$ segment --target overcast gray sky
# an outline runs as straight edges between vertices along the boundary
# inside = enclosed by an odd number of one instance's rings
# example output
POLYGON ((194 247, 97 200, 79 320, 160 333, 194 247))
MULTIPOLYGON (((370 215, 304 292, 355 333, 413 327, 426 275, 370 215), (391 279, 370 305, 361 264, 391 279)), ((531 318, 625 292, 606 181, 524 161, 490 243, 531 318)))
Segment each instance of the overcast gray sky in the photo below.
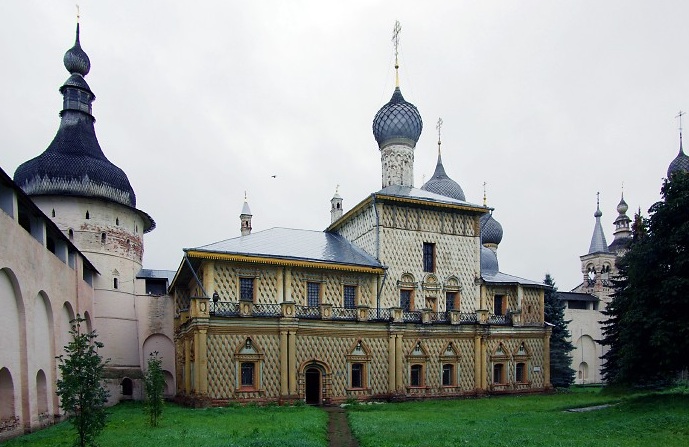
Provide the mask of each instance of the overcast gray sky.
MULTIPOLYGON (((658 200, 662 179, 678 150, 678 110, 689 109, 689 2, 683 1, 193 1, 82 0, 81 5, 81 42, 93 65, 87 80, 95 94, 96 133, 107 157, 126 172, 137 195, 138 207, 155 218, 158 228, 146 236, 145 268, 177 269, 183 249, 239 236, 239 214, 247 191, 255 232, 277 226, 323 230, 330 222, 329 201, 339 183, 346 211, 381 186, 380 154, 370 128, 375 113, 390 98, 395 84, 391 32, 396 18, 402 22, 400 83, 405 98, 417 106, 425 122, 415 153, 415 186, 420 186, 434 171, 437 152, 435 122, 443 117, 443 159, 447 173, 462 186, 469 202, 482 203, 483 182, 487 182, 488 202, 505 231, 498 253, 501 271, 539 281, 550 271, 562 291, 571 289, 581 281, 579 256, 587 252, 593 230, 596 192, 600 190, 604 229, 610 244, 622 182, 631 215, 658 200)), ((61 98, 58 89, 68 77, 61 58, 74 41, 75 1, 3 0, 0 10, 1 96, 0 166, 12 176, 18 165, 44 151, 58 129, 61 98)))

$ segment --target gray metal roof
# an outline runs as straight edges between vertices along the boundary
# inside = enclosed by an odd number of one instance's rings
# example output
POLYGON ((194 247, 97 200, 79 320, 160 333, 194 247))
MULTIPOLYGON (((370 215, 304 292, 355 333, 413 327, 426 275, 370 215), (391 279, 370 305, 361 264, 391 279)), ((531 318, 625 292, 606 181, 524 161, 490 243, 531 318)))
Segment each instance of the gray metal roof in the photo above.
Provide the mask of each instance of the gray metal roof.
POLYGON ((597 302, 601 300, 592 294, 576 292, 565 292, 557 291, 559 300, 574 301, 597 302))
POLYGON ((136 276, 137 279, 166 279, 170 283, 174 277, 176 271, 166 270, 141 269, 136 276))
POLYGON ((491 284, 517 284, 529 286, 533 286, 543 288, 549 288, 542 283, 507 274, 499 272, 493 275, 487 274, 482 273, 482 278, 486 283, 491 284))
POLYGON ((336 264, 360 266, 374 268, 382 268, 382 264, 358 247, 354 245, 338 234, 311 230, 280 228, 274 228, 194 248, 186 248, 185 252, 194 251, 251 256, 336 264))
POLYGON ((482 208, 489 212, 490 208, 480 205, 438 194, 433 192, 412 187, 396 185, 392 185, 380 190, 377 194, 394 196, 402 198, 418 199, 430 202, 435 202, 443 204, 450 204, 473 207, 482 208))

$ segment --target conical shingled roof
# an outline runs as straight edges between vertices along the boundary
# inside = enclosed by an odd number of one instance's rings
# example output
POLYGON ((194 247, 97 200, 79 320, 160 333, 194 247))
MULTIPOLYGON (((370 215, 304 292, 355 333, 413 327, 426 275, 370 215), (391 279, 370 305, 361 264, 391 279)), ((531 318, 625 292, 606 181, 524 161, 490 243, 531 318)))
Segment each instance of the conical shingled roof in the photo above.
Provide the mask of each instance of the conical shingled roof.
POLYGON ((79 40, 79 25, 77 25, 75 45, 65 53, 64 64, 71 75, 60 89, 64 97, 60 126, 55 137, 44 153, 18 166, 13 179, 28 195, 69 195, 101 198, 132 207, 136 207, 136 196, 125 173, 106 158, 98 142, 94 127, 94 118, 91 113, 91 105, 95 97, 83 77, 90 71, 90 62, 87 55, 81 48, 79 40))
POLYGON ((457 200, 466 201, 465 195, 460 185, 449 177, 445 172, 441 157, 440 151, 439 150, 437 164, 433 175, 420 189, 456 199, 457 200))
POLYGON ((398 142, 408 144, 414 147, 418 141, 423 127, 422 119, 416 107, 412 104, 406 101, 402 95, 400 88, 396 87, 394 92, 389 102, 382 107, 377 113, 374 118, 372 127, 374 136, 380 148, 390 144, 398 142))
POLYGON ((609 253, 608 245, 606 241, 601 222, 600 218, 602 215, 598 203, 596 212, 593 214, 596 220, 589 250, 587 254, 600 253, 609 253))

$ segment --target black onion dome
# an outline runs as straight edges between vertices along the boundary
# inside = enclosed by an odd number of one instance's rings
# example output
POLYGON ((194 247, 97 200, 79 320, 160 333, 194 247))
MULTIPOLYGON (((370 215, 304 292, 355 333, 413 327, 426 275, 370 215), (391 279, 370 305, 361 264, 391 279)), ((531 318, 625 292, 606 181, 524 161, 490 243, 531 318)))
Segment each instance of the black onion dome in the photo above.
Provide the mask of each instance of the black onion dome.
POLYGON ((402 95, 400 88, 396 87, 391 100, 380 109, 375 116, 373 122, 373 134, 380 148, 395 142, 410 144, 415 146, 420 136, 423 126, 421 117, 416 107, 412 104, 406 101, 402 95))
POLYGON ((80 45, 79 34, 79 24, 77 24, 76 38, 74 46, 67 51, 64 56, 63 61, 65 68, 71 73, 77 73, 83 76, 87 75, 90 70, 90 61, 88 56, 82 49, 80 45))
POLYGON ((492 244, 499 245, 503 237, 503 229, 501 225, 498 221, 493 218, 492 213, 487 213, 482 215, 480 219, 481 236, 483 244, 492 244))
POLYGON ((71 195, 102 198, 133 207, 137 206, 135 194, 125 173, 106 158, 100 147, 95 134, 92 120, 68 116, 64 114, 57 133, 48 148, 40 155, 20 165, 14 175, 14 180, 28 195, 71 195))
POLYGON ((449 177, 445 172, 440 153, 438 155, 438 159, 434 174, 421 188, 422 189, 437 194, 453 198, 457 200, 466 201, 465 195, 460 185, 449 177))
POLYGON ((496 253, 492 250, 484 246, 481 246, 480 253, 480 258, 481 276, 492 276, 496 275, 499 271, 499 265, 496 253))
POLYGON ((95 132, 91 106, 95 96, 83 77, 90 70, 90 61, 79 45, 79 28, 77 24, 76 44, 65 54, 64 62, 71 75, 60 89, 63 96, 63 106, 60 126, 51 144, 42 154, 20 165, 15 172, 14 180, 28 195, 68 195, 100 198, 117 202, 132 207, 136 207, 136 196, 125 173, 106 158, 98 142, 95 132))

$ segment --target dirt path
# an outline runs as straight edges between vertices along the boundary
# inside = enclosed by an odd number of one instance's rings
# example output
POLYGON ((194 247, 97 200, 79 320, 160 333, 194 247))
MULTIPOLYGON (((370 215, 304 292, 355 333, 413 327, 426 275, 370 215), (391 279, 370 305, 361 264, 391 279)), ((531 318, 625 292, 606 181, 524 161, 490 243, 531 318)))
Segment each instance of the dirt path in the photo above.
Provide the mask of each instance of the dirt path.
POLYGON ((348 424, 346 413, 344 409, 340 407, 325 407, 324 410, 329 414, 328 431, 329 447, 358 447, 359 445, 354 437, 348 424))

